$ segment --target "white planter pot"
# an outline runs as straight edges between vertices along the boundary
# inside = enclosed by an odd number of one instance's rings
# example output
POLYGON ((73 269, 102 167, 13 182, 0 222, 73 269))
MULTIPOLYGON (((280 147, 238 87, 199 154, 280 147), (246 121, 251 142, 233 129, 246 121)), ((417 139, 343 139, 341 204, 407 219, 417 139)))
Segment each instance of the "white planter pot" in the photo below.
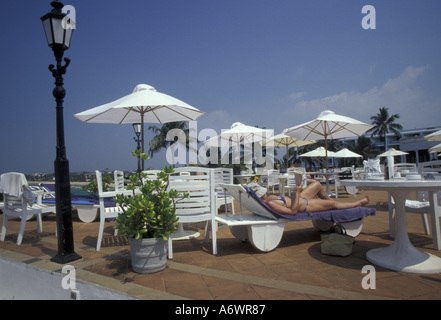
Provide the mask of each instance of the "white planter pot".
POLYGON ((131 262, 133 270, 138 273, 154 273, 162 270, 166 268, 167 256, 167 241, 160 238, 137 239, 129 238, 130 250, 131 258, 131 262))

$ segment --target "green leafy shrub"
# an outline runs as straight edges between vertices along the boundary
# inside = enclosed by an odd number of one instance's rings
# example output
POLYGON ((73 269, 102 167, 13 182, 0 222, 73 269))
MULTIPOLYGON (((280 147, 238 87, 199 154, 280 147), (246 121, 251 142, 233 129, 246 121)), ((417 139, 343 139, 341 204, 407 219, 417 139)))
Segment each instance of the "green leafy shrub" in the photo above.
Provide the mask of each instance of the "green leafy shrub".
MULTIPOLYGON (((116 219, 117 223, 115 228, 119 229, 121 233, 130 238, 140 239, 143 238, 157 238, 161 237, 165 239, 177 229, 175 224, 178 220, 176 213, 176 203, 181 199, 188 197, 188 194, 181 194, 177 191, 173 189, 169 189, 169 175, 174 172, 172 166, 166 166, 162 171, 158 173, 156 180, 147 180, 147 174, 141 172, 135 175, 130 176, 126 189, 132 191, 132 195, 118 194, 114 199, 115 203, 121 207, 123 211, 116 219)), ((148 156, 138 150, 131 152, 136 156, 141 158, 148 159, 148 156)))

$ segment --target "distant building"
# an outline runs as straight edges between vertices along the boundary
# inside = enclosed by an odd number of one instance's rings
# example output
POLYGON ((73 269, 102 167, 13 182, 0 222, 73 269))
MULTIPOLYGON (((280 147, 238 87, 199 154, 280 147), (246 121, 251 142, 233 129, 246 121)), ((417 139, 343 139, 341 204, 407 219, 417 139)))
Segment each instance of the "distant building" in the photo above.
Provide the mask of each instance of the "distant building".
MULTIPOLYGON (((400 130, 401 136, 400 140, 395 133, 388 133, 386 137, 387 139, 387 149, 393 148, 410 153, 409 154, 401 157, 401 162, 414 163, 419 164, 417 163, 438 159, 438 153, 429 153, 429 149, 434 146, 441 143, 441 141, 429 141, 424 139, 425 136, 434 132, 441 130, 441 126, 436 127, 400 130)), ((366 133, 365 136, 371 139, 375 147, 382 151, 384 150, 384 143, 377 134, 372 137, 370 133, 366 133)), ((356 138, 346 139, 349 140, 356 140, 356 138)))

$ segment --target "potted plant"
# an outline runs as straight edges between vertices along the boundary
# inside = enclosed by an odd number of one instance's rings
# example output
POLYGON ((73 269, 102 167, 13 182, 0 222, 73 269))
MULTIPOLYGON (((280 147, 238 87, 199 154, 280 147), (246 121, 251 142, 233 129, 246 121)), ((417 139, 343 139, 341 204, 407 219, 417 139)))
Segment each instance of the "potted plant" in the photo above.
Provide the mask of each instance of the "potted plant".
MULTIPOLYGON (((116 228, 129 239, 132 267, 135 272, 142 273, 151 273, 161 271, 166 267, 167 255, 167 240, 170 234, 174 233, 177 229, 175 224, 178 220, 176 213, 176 202, 183 198, 188 197, 188 194, 182 195, 173 189, 169 189, 169 175, 174 172, 172 166, 166 166, 163 170, 158 173, 156 180, 147 180, 147 173, 140 173, 130 176, 129 180, 127 184, 127 189, 132 191, 131 195, 118 194, 114 199, 116 204, 120 206, 123 212, 118 214, 116 228)), ((132 154, 145 160, 150 159, 141 150, 134 150, 132 154)))

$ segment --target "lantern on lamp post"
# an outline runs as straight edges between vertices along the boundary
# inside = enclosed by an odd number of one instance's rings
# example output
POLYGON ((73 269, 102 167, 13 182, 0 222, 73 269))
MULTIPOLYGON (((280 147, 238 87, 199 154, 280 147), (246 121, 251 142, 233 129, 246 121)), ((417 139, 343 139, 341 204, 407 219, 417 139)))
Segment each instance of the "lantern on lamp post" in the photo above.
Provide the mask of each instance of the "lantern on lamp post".
POLYGON ((55 87, 53 91, 53 95, 56 101, 56 136, 57 140, 56 151, 56 158, 54 162, 55 178, 56 214, 57 225, 58 253, 50 260, 54 262, 63 264, 82 258, 74 250, 72 215, 71 196, 69 170, 69 163, 66 157, 66 151, 64 139, 63 103, 66 92, 63 86, 63 76, 70 63, 70 59, 64 58, 65 65, 62 65, 62 61, 65 50, 69 49, 73 30, 72 26, 67 24, 68 18, 62 9, 64 5, 58 1, 52 1, 51 4, 53 8, 51 12, 41 17, 49 47, 53 50, 57 64, 55 66, 51 64, 49 68, 55 80, 55 87))

